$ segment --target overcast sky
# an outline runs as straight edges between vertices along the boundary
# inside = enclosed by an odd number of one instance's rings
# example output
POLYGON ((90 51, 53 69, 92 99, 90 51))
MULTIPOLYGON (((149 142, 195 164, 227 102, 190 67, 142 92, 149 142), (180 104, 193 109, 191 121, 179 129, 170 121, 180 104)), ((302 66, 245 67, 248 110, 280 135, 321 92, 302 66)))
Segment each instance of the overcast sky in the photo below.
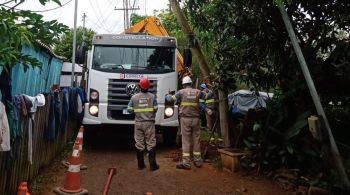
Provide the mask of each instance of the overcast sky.
MULTIPOLYGON (((77 26, 83 26, 82 17, 84 12, 87 16, 85 26, 92 29, 98 33, 121 33, 124 29, 124 15, 123 11, 119 10, 114 10, 114 8, 123 8, 123 0, 78 0, 77 26)), ((43 15, 45 20, 57 20, 62 23, 72 28, 74 25, 74 10, 75 0, 61 0, 62 7, 54 10, 42 12, 37 12, 42 15, 43 15)), ((159 10, 168 8, 168 0, 129 0, 130 4, 130 8, 135 2, 135 8, 139 7, 141 9, 134 11, 140 15, 153 15, 153 10, 159 10)), ((37 11, 49 10, 60 6, 55 3, 49 3, 44 6, 40 5, 39 0, 27 0, 16 8, 21 9, 37 11)))

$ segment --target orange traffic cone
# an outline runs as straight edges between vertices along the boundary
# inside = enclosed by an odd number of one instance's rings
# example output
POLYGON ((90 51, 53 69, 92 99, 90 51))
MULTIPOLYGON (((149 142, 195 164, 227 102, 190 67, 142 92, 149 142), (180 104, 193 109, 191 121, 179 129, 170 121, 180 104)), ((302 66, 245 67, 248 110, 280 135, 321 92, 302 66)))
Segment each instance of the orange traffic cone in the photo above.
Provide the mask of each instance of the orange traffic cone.
POLYGON ((79 141, 76 141, 74 145, 72 154, 70 158, 68 159, 69 165, 68 171, 66 173, 64 187, 56 188, 54 190, 55 193, 62 195, 72 194, 77 195, 88 194, 88 190, 81 188, 81 178, 80 169, 81 163, 79 147, 80 143, 79 141))
MULTIPOLYGON (((79 145, 80 157, 82 160, 82 156, 83 152, 82 154, 83 144, 83 138, 84 126, 81 125, 77 136, 76 138, 76 142, 77 140, 80 144, 79 145)), ((61 163, 66 167, 68 168, 69 166, 69 162, 65 160, 64 159, 61 163)), ((86 170, 88 167, 87 166, 82 164, 80 168, 82 170, 86 170)))
POLYGON ((27 182, 21 182, 18 188, 17 195, 30 195, 30 192, 29 194, 28 189, 27 182))

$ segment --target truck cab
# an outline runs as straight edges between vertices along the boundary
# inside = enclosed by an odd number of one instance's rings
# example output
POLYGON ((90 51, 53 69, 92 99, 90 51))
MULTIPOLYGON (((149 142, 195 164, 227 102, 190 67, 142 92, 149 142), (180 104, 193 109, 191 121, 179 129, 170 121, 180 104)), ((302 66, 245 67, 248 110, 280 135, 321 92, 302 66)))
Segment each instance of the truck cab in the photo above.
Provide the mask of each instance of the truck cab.
POLYGON ((95 35, 92 41, 92 49, 87 61, 88 70, 87 87, 88 101, 85 105, 83 124, 88 125, 115 124, 134 124, 134 116, 127 112, 127 106, 131 96, 140 91, 138 84, 141 77, 148 77, 151 83, 149 91, 155 95, 159 104, 155 122, 156 127, 165 129, 173 127, 172 129, 177 129, 178 125, 178 115, 176 107, 167 108, 165 113, 165 96, 168 91, 176 91, 178 82, 178 73, 176 59, 176 50, 177 44, 175 38, 166 36, 159 36, 128 34, 123 34, 119 35, 113 34, 102 34, 95 35))

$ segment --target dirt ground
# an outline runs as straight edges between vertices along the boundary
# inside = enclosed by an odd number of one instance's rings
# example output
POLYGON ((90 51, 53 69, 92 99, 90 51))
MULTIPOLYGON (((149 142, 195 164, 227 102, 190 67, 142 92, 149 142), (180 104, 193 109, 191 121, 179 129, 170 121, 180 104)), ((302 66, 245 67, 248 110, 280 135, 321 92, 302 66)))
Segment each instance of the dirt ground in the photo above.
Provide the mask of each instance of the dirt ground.
MULTIPOLYGON (((177 147, 166 147, 161 145, 157 147, 157 159, 160 169, 154 172, 149 171, 148 159, 145 155, 145 160, 147 168, 143 170, 138 170, 137 167, 136 157, 131 134, 122 140, 132 140, 127 143, 120 144, 121 142, 110 136, 102 138, 91 146, 84 147, 83 158, 83 164, 88 166, 88 170, 81 170, 81 187, 86 189, 93 195, 102 194, 105 183, 107 179, 107 171, 109 167, 117 167, 117 173, 113 178, 109 192, 110 195, 127 194, 143 195, 150 191, 153 195, 180 194, 199 194, 197 195, 210 194, 220 195, 223 194, 233 194, 268 195, 287 194, 277 184, 262 178, 247 176, 242 172, 233 173, 219 168, 218 163, 205 163, 202 168, 197 168, 193 166, 191 170, 179 170, 175 168, 176 163, 173 158, 173 154, 179 151, 177 147)), ((42 174, 33 183, 31 188, 32 194, 53 195, 52 190, 56 187, 63 187, 66 168, 59 163, 63 159, 57 158, 51 166, 42 170, 42 174)))

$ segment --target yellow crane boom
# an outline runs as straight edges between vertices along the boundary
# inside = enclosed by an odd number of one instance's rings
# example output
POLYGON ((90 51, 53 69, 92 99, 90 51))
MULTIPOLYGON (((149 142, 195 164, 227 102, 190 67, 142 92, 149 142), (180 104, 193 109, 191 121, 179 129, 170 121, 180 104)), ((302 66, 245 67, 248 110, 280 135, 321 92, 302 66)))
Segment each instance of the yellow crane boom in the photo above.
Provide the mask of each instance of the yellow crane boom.
MULTIPOLYGON (((134 25, 128 29, 127 28, 126 33, 143 33, 155 36, 169 36, 169 35, 161 23, 161 21, 157 18, 152 16, 144 19, 134 25)), ((184 66, 184 61, 182 56, 178 50, 176 50, 177 65, 177 69, 179 74, 183 73, 185 71, 184 66)))

